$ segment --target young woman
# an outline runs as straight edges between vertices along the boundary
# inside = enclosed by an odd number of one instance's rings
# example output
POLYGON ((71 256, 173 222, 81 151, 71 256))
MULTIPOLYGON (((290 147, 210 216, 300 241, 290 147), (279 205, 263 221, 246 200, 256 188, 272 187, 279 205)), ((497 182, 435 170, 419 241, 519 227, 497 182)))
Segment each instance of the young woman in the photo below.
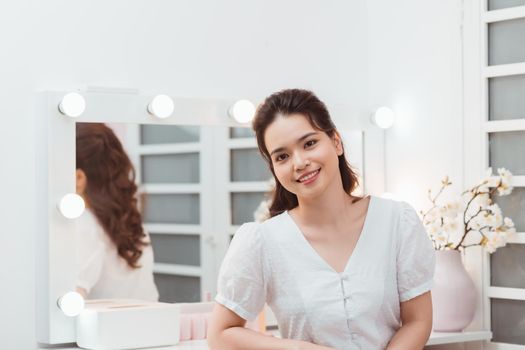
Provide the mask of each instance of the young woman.
POLYGON ((77 290, 88 299, 113 298, 128 298, 153 301, 158 301, 158 293, 153 278, 153 253, 148 236, 143 228, 140 214, 137 208, 136 192, 137 188, 134 181, 134 169, 119 140, 110 128, 103 124, 91 123, 76 123, 76 175, 77 193, 82 196, 86 204, 86 210, 76 223, 77 290))
POLYGON ((432 322, 431 289, 434 267, 434 251, 415 210, 407 204, 371 196, 361 198, 351 195, 357 184, 357 177, 346 161, 342 142, 325 106, 314 94, 308 91, 294 89, 281 91, 268 97, 258 109, 253 125, 261 153, 266 160, 276 180, 276 188, 270 210, 271 218, 260 224, 251 223, 242 225, 235 235, 220 270, 217 296, 208 337, 211 349, 391 349, 422 349, 430 335, 432 322), (266 302, 271 307, 277 319, 283 339, 271 337, 243 328, 246 321, 255 318, 266 302))

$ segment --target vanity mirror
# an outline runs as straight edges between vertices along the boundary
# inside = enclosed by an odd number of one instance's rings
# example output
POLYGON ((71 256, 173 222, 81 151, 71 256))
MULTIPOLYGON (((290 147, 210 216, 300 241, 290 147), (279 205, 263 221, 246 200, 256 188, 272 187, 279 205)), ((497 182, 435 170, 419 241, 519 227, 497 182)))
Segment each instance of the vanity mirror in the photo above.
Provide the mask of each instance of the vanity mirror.
MULTIPOLYGON (((46 344, 75 342, 74 318, 65 315, 57 303, 60 298, 76 288, 75 245, 75 219, 66 218, 56 207, 65 195, 75 193, 75 135, 76 123, 107 123, 119 137, 135 168, 144 225, 151 237, 155 259, 153 276, 162 302, 196 302, 213 297, 219 267, 235 229, 244 222, 254 220, 253 213, 263 199, 269 188, 268 180, 271 176, 258 152, 255 140, 249 126, 240 124, 228 115, 236 100, 188 99, 163 97, 159 100, 152 95, 141 94, 135 91, 91 90, 64 99, 68 92, 46 92, 39 95, 37 126, 38 134, 37 167, 38 171, 37 218, 38 222, 37 243, 37 324, 38 342, 46 344)), ((362 174, 367 163, 366 193, 381 191, 367 184, 381 183, 377 170, 369 178, 368 169, 380 169, 382 144, 373 141, 379 139, 376 131, 358 130, 349 131, 341 130, 350 162, 362 174)))

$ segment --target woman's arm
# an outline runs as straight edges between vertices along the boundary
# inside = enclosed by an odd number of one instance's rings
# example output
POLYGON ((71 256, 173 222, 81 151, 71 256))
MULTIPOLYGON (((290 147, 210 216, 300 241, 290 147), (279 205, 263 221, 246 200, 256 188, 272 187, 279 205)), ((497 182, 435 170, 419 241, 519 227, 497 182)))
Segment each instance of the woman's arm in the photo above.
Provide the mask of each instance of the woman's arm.
POLYGON ((262 334, 244 327, 246 321, 230 310, 220 304, 216 303, 212 313, 212 318, 208 330, 208 334, 207 338, 210 349, 215 350, 221 350, 225 349, 232 350, 326 350, 334 350, 330 348, 313 344, 306 342, 288 339, 282 339, 262 334))
POLYGON ((400 304, 401 313, 402 327, 396 333, 387 346, 387 350, 395 350, 399 349, 408 350, 421 350, 425 345, 430 335, 432 328, 432 308, 431 291, 400 304))

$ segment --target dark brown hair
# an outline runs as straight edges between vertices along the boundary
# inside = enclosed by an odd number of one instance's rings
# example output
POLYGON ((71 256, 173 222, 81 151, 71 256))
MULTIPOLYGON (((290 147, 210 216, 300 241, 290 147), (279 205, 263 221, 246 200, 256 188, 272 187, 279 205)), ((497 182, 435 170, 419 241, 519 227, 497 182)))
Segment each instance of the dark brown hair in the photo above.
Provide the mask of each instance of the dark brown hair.
MULTIPOLYGON (((337 131, 335 126, 324 103, 320 100, 311 91, 299 89, 287 89, 273 94, 266 98, 264 102, 258 107, 252 126, 255 132, 259 150, 261 154, 268 164, 271 171, 275 179, 276 186, 274 191, 269 210, 271 218, 287 210, 295 208, 298 204, 297 196, 284 188, 279 182, 275 174, 271 158, 264 141, 264 135, 267 128, 275 119, 278 114, 282 115, 286 117, 292 114, 303 114, 314 128, 324 132, 330 137, 334 137, 337 131)), ((352 169, 347 161, 343 150, 342 155, 338 156, 339 162, 339 168, 343 187, 346 193, 351 194, 358 184, 358 177, 352 169)))
POLYGON ((88 204, 99 222, 117 248, 118 253, 127 263, 131 268, 138 268, 137 262, 142 254, 142 247, 149 244, 142 241, 145 236, 142 225, 142 219, 137 207, 135 173, 131 162, 118 139, 111 129, 104 124, 96 123, 76 123, 76 168, 82 170, 86 174, 87 180, 85 195, 88 204))

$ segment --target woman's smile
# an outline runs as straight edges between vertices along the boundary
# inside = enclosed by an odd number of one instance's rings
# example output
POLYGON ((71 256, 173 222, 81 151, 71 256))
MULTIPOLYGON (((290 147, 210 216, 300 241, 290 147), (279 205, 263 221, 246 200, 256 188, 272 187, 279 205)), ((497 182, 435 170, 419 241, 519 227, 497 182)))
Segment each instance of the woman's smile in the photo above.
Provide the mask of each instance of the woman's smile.
POLYGON ((318 169, 307 173, 306 174, 301 176, 297 181, 305 185, 308 185, 313 183, 317 179, 321 169, 318 169))

